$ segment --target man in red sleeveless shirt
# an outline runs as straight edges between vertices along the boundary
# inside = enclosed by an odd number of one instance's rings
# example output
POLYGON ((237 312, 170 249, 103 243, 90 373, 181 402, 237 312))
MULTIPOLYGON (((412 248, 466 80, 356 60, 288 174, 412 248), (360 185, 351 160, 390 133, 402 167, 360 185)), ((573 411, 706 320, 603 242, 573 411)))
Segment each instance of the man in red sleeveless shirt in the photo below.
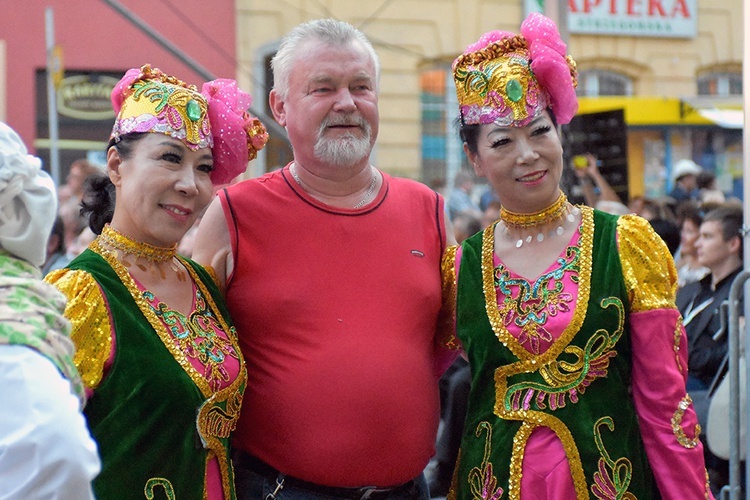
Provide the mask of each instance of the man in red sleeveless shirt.
POLYGON ((269 96, 274 118, 287 129, 295 159, 283 169, 230 186, 219 193, 202 220, 196 240, 195 259, 212 267, 225 292, 250 374, 241 416, 235 433, 237 490, 240 498, 298 499, 317 498, 429 499, 422 472, 432 455, 439 417, 438 378, 454 355, 442 347, 442 289, 440 264, 445 245, 453 242, 452 234, 447 235, 442 196, 416 182, 390 176, 371 165, 369 159, 378 131, 378 59, 370 43, 360 31, 345 23, 328 19, 303 23, 285 37, 272 63, 275 85, 269 96))

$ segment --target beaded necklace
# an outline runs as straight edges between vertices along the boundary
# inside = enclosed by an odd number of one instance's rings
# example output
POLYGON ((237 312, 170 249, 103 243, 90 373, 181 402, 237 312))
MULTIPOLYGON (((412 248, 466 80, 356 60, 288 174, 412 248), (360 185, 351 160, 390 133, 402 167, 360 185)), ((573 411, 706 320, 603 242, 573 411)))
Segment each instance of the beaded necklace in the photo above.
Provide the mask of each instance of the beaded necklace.
POLYGON ((524 243, 528 244, 535 240, 540 243, 547 237, 560 236, 564 234, 566 222, 573 222, 580 211, 577 207, 570 205, 564 193, 560 191, 559 197, 552 205, 540 211, 528 214, 511 212, 504 207, 500 209, 501 232, 511 237, 509 230, 520 232, 521 237, 517 239, 515 245, 519 249, 524 243), (559 221, 557 225, 550 228, 551 223, 559 221))
POLYGON ((177 274, 179 281, 185 281, 186 274, 175 258, 177 254, 177 243, 170 247, 161 247, 133 240, 107 224, 103 228, 98 240, 110 249, 110 253, 116 250, 120 252, 122 264, 128 269, 134 265, 144 272, 150 269, 153 274, 165 280, 167 276, 162 264, 169 263, 169 267, 177 274), (133 261, 129 260, 128 256, 135 257, 133 261))

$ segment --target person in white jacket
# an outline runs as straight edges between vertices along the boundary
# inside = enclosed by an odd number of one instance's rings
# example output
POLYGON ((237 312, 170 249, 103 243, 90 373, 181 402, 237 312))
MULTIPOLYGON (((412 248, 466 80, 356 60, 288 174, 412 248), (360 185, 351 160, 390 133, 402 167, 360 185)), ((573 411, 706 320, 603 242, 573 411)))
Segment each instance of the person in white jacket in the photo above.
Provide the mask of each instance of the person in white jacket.
POLYGON ((34 500, 41 499, 82 500, 93 499, 91 481, 100 471, 100 462, 96 445, 89 432, 81 410, 85 402, 83 387, 72 360, 74 348, 69 338, 70 325, 62 315, 66 302, 64 296, 42 281, 39 268, 44 261, 46 243, 56 214, 57 202, 54 183, 41 168, 41 160, 30 155, 17 133, 0 121, 0 402, 0 500, 34 500))

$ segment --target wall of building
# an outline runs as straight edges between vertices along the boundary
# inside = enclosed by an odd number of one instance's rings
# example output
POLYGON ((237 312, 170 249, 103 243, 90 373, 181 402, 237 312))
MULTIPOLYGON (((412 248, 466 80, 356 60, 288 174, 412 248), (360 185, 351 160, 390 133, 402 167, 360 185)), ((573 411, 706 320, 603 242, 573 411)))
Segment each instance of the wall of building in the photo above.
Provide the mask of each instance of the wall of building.
MULTIPOLYGON (((120 75, 130 68, 149 63, 190 83, 199 84, 203 81, 199 75, 124 18, 103 0, 25 0, 5 7, 0 18, 0 117, 18 131, 32 151, 38 143, 37 130, 46 128, 46 124, 37 124, 39 103, 35 86, 37 70, 46 68, 45 31, 45 8, 53 8, 55 41, 62 49, 64 66, 67 70, 112 72, 120 75), (8 85, 3 94, 3 81, 8 85)), ((217 76, 234 77, 237 69, 236 58, 235 6, 233 0, 211 0, 210 7, 202 0, 118 0, 122 5, 209 71, 217 76)), ((110 131, 105 128, 91 132, 102 143, 106 143, 110 131)))
MULTIPOLYGON (((359 27, 370 37, 381 59, 382 70, 380 104, 381 119, 380 136, 375 156, 378 166, 394 174, 421 178, 421 143, 420 72, 435 66, 449 63, 484 32, 494 29, 517 31, 525 12, 522 0, 362 0, 355 2, 347 0, 286 0, 282 2, 237 0, 238 56, 243 66, 255 68, 257 76, 262 71, 264 54, 274 51, 280 37, 298 23, 318 17, 336 17, 359 27)), ((697 32, 695 38, 667 38, 589 35, 573 34, 569 40, 569 51, 577 61, 579 69, 610 69, 632 77, 634 95, 682 97, 696 95, 696 75, 705 69, 725 65, 737 68, 742 64, 742 0, 713 1, 697 0, 697 32)), ((256 99, 264 99, 267 89, 255 86, 256 99)), ((652 2, 632 2, 643 10, 652 2)), ((247 79, 246 85, 257 85, 257 81, 247 79)), ((636 156, 643 156, 643 151, 637 151, 636 156)))

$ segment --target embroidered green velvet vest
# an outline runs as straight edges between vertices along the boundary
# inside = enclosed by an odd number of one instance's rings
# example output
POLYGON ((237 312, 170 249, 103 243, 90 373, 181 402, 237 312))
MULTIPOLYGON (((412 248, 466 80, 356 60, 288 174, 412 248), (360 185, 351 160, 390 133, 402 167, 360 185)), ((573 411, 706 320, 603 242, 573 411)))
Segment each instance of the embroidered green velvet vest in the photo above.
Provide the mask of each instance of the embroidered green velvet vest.
POLYGON ((631 350, 627 319, 628 300, 616 244, 616 217, 584 208, 579 259, 579 292, 571 324, 546 352, 535 355, 527 351, 501 326, 502 320, 497 314, 492 267, 492 227, 464 242, 457 289, 457 333, 468 355, 472 370, 472 384, 462 445, 453 485, 455 498, 516 499, 520 497, 521 466, 526 442, 536 426, 546 426, 553 430, 563 443, 570 466, 578 499, 611 497, 603 494, 607 489, 618 492, 613 498, 622 498, 627 491, 639 499, 659 498, 642 442, 632 398, 629 393, 631 378, 631 350))
MULTIPOLYGON (((224 484, 228 483, 227 498, 235 498, 233 474, 230 464, 228 430, 208 438, 198 428, 212 427, 210 422, 202 427, 199 422, 208 414, 240 412, 231 405, 239 406, 244 385, 244 371, 238 396, 221 399, 221 392, 208 399, 164 344, 135 302, 129 291, 112 268, 100 255, 88 249, 67 267, 88 271, 99 284, 105 295, 116 335, 115 357, 110 370, 86 405, 85 414, 93 437, 98 441, 103 470, 94 482, 95 495, 100 499, 172 499, 183 500, 203 498, 209 449, 202 444, 207 440, 218 456, 224 484)), ((206 271, 188 260, 183 260, 195 273, 213 298, 219 313, 228 321, 229 316, 219 292, 206 271)))

